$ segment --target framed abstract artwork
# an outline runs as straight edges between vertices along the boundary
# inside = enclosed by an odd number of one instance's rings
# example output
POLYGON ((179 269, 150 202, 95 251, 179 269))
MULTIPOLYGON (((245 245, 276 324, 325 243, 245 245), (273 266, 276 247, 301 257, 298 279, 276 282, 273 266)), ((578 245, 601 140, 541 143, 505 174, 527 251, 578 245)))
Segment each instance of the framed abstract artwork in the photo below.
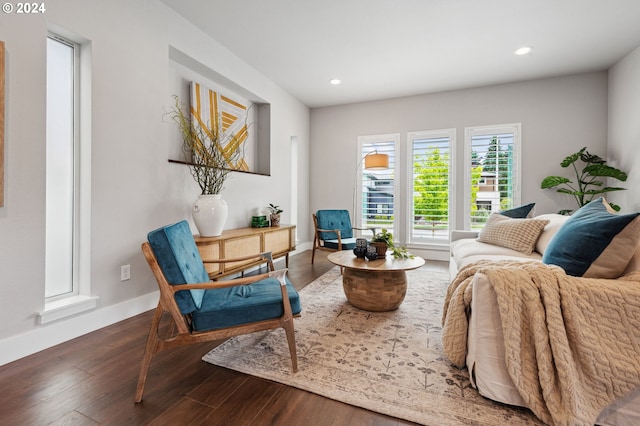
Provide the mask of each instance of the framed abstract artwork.
POLYGON ((232 170, 243 171, 254 171, 252 165, 253 144, 255 143, 255 136, 249 132, 249 127, 252 120, 251 111, 252 103, 244 99, 233 99, 231 95, 224 94, 217 90, 213 90, 197 82, 191 82, 191 109, 191 119, 195 126, 199 127, 206 133, 210 133, 210 128, 218 126, 220 136, 216 138, 216 145, 227 161, 227 167, 232 170), (240 155, 231 155, 235 151, 239 151, 240 155))

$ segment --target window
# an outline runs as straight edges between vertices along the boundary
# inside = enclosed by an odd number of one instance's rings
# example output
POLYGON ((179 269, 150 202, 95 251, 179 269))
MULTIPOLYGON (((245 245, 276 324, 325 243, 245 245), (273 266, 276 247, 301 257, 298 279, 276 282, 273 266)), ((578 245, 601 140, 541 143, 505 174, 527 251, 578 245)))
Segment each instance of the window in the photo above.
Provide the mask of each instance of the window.
POLYGON ((408 133, 408 160, 411 170, 408 186, 408 195, 407 199, 411 206, 408 210, 408 230, 409 242, 414 243, 445 242, 449 239, 450 218, 454 217, 453 210, 453 188, 455 141, 455 128, 446 130, 415 132, 408 133))
POLYGON ((358 153, 360 160, 356 173, 356 187, 360 190, 355 193, 354 202, 357 204, 354 208, 355 226, 365 228, 375 227, 378 233, 381 228, 386 228, 395 235, 396 225, 394 218, 396 211, 396 202, 397 198, 395 181, 396 151, 399 144, 399 135, 394 133, 389 135, 367 136, 359 137, 358 146, 358 153), (367 170, 364 166, 364 157, 375 152, 389 155, 389 168, 384 170, 367 170))
POLYGON ((451 229, 481 229, 491 213, 515 207, 520 205, 521 143, 521 124, 511 124, 465 128, 463 157, 457 143, 456 128, 411 132, 407 133, 407 143, 400 145, 400 134, 394 134, 358 137, 358 153, 360 161, 355 175, 353 217, 354 226, 364 228, 374 227, 379 231, 383 226, 393 232, 395 242, 409 247, 431 249, 439 251, 448 244, 451 229), (366 170, 364 166, 365 156, 374 152, 389 154, 390 165, 388 170, 366 170), (466 201, 460 206, 461 199, 466 201))
POLYGON ((84 109, 89 110, 90 100, 90 56, 90 51, 82 48, 80 44, 55 34, 49 34, 47 41, 46 128, 46 227, 45 268, 45 308, 40 314, 40 320, 44 323, 94 307, 97 297, 90 297, 89 279, 90 179, 90 137, 89 120, 80 120, 84 116, 81 101, 86 105, 84 109))
POLYGON ((47 40, 47 105, 46 182, 46 275, 45 298, 67 295, 78 291, 74 288, 74 264, 73 260, 74 232, 74 200, 76 183, 75 168, 77 147, 76 112, 77 85, 76 80, 77 71, 76 44, 51 35, 47 40))
POLYGON ((508 125, 465 128, 465 198, 464 213, 465 229, 478 229, 483 227, 490 213, 511 208, 520 204, 520 124, 510 124, 508 125))

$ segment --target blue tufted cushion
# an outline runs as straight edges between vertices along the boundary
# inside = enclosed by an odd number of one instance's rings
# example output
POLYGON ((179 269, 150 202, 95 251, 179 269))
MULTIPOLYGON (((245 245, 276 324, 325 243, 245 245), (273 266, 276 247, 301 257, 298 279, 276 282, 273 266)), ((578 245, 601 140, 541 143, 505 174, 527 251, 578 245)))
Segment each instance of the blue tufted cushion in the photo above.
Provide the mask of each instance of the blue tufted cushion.
MULTIPOLYGON (((282 297, 280 287, 280 282, 274 278, 268 278, 249 285, 210 290, 206 290, 201 308, 192 313, 193 326, 195 330, 200 331, 223 328, 246 323, 279 317, 283 315, 282 297)), ((289 280, 286 279, 289 298, 294 316, 301 312, 301 307, 299 295, 289 280)))
POLYGON ((610 210, 604 198, 598 198, 585 205, 576 212, 567 220, 553 237, 545 251, 542 259, 542 263, 558 265, 563 268, 568 275, 595 278, 617 278, 622 274, 634 253, 640 237, 640 213, 620 215, 610 210))
POLYGON ((528 204, 513 208, 508 210, 500 211, 499 213, 504 216, 512 218, 529 218, 533 216, 533 210, 535 206, 535 203, 528 204))
MULTIPOLYGON (((170 284, 192 284, 211 281, 209 277, 203 263, 187 222, 183 220, 175 224, 166 226, 150 232, 147 238, 156 257, 159 265, 170 284)), ((179 308, 183 314, 188 314, 201 307, 205 290, 188 290, 175 293, 175 299, 179 308)))
MULTIPOLYGON (((341 239, 353 238, 353 233, 349 213, 347 210, 318 210, 316 214, 319 229, 339 229, 341 232, 341 239)), ((320 237, 323 241, 330 240, 336 240, 336 249, 337 247, 337 233, 333 232, 325 232, 320 233, 320 237)), ((354 244, 352 248, 355 247, 355 239, 354 244)))
MULTIPOLYGON (((342 249, 345 250, 351 250, 355 248, 356 246, 356 238, 341 238, 340 242, 342 243, 342 249)), ((334 240, 324 240, 324 246, 328 248, 336 249, 336 251, 339 247, 338 240, 336 239, 334 240)))

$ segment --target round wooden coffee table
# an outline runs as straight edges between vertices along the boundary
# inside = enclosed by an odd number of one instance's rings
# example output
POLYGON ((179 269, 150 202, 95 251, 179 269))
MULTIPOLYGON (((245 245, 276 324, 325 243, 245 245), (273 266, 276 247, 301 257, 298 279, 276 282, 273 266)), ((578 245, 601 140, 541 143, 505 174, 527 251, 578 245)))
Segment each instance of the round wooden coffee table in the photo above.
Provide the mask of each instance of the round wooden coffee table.
POLYGON ((406 270, 416 269, 424 265, 424 259, 417 257, 410 259, 396 259, 389 253, 385 258, 372 261, 358 258, 349 249, 328 254, 328 260, 334 264, 344 268, 343 277, 343 288, 348 301, 355 307, 369 311, 390 311, 398 308, 405 298, 407 286, 406 270))

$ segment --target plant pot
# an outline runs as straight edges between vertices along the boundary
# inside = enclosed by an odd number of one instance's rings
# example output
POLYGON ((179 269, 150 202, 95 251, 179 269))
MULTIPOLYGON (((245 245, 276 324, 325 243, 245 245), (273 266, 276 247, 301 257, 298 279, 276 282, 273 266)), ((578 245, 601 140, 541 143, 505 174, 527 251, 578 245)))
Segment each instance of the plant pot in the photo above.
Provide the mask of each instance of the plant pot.
POLYGON ((228 213, 228 206, 225 200, 221 199, 221 195, 218 194, 200 195, 196 201, 192 204, 192 217, 201 237, 209 237, 218 236, 222 234, 228 213))
POLYGON ((280 224, 280 218, 281 218, 280 214, 271 214, 270 217, 270 222, 272 227, 281 225, 280 224))
POLYGON ((376 247, 376 252, 379 258, 384 256, 385 258, 388 247, 387 243, 383 242, 372 242, 369 244, 376 247))

